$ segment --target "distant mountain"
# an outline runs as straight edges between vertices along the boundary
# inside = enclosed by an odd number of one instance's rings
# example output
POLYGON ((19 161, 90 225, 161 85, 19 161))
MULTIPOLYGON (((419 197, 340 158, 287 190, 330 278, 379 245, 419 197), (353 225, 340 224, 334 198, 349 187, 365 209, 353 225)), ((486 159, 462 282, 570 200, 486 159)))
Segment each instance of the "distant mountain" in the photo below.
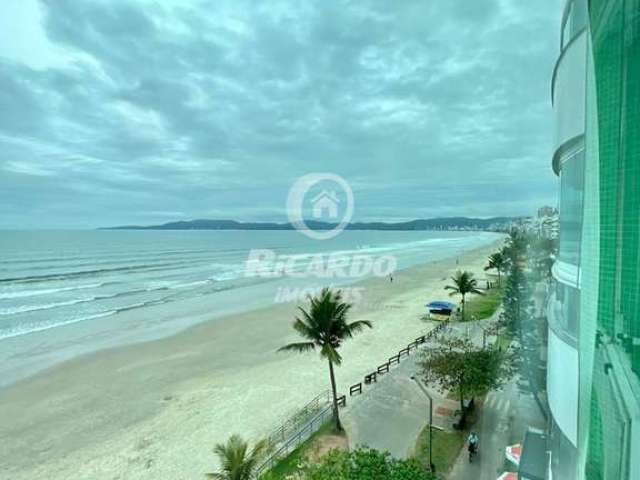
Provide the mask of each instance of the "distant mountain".
MULTIPOLYGON (((485 219, 461 217, 450 217, 446 218, 418 219, 412 221, 391 223, 383 222, 356 222, 348 224, 346 230, 378 230, 401 231, 444 230, 495 230, 502 231, 509 228, 512 223, 519 221, 522 217, 497 217, 485 219)), ((289 223, 257 222, 242 222, 231 220, 214 220, 201 219, 197 220, 171 222, 159 225, 143 226, 132 225, 102 228, 106 230, 291 230, 295 228, 289 223)), ((329 230, 334 228, 337 224, 308 220, 307 224, 312 230, 329 230)))

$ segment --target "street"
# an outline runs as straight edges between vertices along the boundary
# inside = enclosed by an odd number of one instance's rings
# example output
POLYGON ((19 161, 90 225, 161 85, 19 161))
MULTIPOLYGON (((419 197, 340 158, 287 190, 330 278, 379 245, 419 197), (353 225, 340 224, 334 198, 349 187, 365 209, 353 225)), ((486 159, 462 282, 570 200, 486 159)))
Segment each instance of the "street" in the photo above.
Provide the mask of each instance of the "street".
POLYGON ((512 444, 521 443, 528 427, 545 428, 545 422, 531 393, 519 389, 520 378, 516 377, 501 390, 489 393, 479 411, 479 417, 474 428, 480 439, 479 455, 475 457, 473 463, 469 463, 466 447, 461 452, 455 464, 447 478, 453 480, 494 480, 502 473, 506 471, 516 471, 516 467, 505 460, 505 447, 512 444))

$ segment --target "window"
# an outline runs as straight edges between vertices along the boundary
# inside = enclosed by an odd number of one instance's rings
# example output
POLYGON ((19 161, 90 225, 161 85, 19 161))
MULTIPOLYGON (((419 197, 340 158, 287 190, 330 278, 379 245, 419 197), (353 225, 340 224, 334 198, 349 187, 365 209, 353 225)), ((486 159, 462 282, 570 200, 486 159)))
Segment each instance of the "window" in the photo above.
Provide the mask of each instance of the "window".
POLYGON ((554 477, 570 479, 575 478, 576 474, 576 448, 564 434, 553 418, 550 430, 549 443, 549 448, 552 452, 551 465, 554 477))
POLYGON ((558 333, 564 333, 568 334, 575 339, 578 337, 578 333, 580 305, 580 292, 577 288, 570 287, 560 282, 557 282, 553 318, 551 327, 558 333))
POLYGON ((562 50, 587 26, 588 20, 587 0, 575 0, 568 5, 566 14, 562 28, 562 50))
POLYGON ((584 179, 584 148, 572 153, 562 161, 561 168, 560 217, 560 241, 559 256, 562 261, 578 266, 580 262, 580 246, 582 223, 584 179))

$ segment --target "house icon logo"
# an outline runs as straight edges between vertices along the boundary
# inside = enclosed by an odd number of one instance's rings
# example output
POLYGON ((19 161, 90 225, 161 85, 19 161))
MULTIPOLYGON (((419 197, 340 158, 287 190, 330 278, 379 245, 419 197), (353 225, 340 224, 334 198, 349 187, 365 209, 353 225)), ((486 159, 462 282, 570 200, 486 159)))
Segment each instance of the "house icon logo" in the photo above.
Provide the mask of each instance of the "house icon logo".
POLYGON ((287 212, 291 225, 300 232, 313 239, 322 240, 333 238, 346 228, 352 218, 354 209, 354 202, 352 189, 345 179, 333 173, 311 173, 298 178, 289 191, 287 202, 287 212), (316 225, 316 229, 311 229, 305 220, 304 207, 313 219, 322 222, 316 225), (310 194, 313 190, 321 192, 310 198, 310 194))
POLYGON ((336 219, 338 216, 338 209, 340 201, 337 196, 336 192, 332 190, 324 190, 310 201, 313 207, 312 214, 315 219, 320 219, 325 218, 336 219))

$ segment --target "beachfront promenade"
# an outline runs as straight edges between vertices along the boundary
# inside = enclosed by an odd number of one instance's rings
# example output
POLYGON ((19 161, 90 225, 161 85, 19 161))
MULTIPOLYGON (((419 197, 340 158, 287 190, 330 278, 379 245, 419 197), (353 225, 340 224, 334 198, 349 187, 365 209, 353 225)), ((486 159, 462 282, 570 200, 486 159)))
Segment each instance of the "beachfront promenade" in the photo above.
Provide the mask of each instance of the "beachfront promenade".
MULTIPOLYGON (((352 448, 358 445, 364 445, 383 451, 389 451, 394 457, 405 458, 412 455, 418 435, 426 423, 428 413, 426 399, 414 381, 410 377, 418 371, 417 361, 420 355, 416 353, 405 360, 386 375, 379 377, 378 383, 365 392, 362 398, 354 398, 343 414, 343 424, 349 436, 349 441, 352 448)), ((447 416, 438 415, 434 414, 434 424, 450 427, 447 416)), ((457 402, 441 398, 442 402, 452 404, 454 410, 457 402)))
MULTIPOLYGON (((420 349, 385 375, 378 377, 378 382, 365 392, 362 398, 354 398, 343 414, 343 422, 349 436, 351 446, 364 445, 381 450, 386 450, 396 457, 405 458, 412 455, 419 433, 427 425, 428 413, 428 401, 411 377, 419 371, 417 363, 420 357, 420 349)), ((433 388, 427 387, 434 400, 433 426, 445 430, 450 430, 456 419, 455 412, 460 409, 458 400, 450 398, 433 388)), ((483 341, 483 328, 497 319, 498 311, 492 318, 477 322, 455 323, 447 325, 444 334, 467 335, 474 343, 481 345, 483 341)), ((485 340, 493 342, 493 336, 485 340)))
MULTIPOLYGON (((419 369, 417 363, 420 351, 414 353, 384 376, 379 377, 378 383, 368 388, 361 397, 353 397, 343 414, 343 423, 348 433, 351 447, 366 445, 376 449, 389 451, 394 457, 405 458, 413 456, 418 436, 428 421, 428 401, 411 378, 419 369)), ((462 449, 447 478, 476 480, 495 478, 505 470, 504 450, 507 445, 521 442, 528 425, 544 427, 544 419, 539 415, 531 392, 523 388, 521 376, 516 376, 499 391, 490 392, 483 400, 478 402, 478 417, 473 428, 481 437, 481 455, 477 461, 469 465, 466 450, 462 449)), ((427 387, 434 400, 433 424, 436 429, 451 430, 459 407, 458 401, 444 396, 432 387, 427 387)), ((484 337, 483 329, 498 318, 499 310, 489 319, 473 322, 451 324, 446 328, 448 333, 467 336, 477 345, 490 344, 496 339, 492 336, 484 337)))

